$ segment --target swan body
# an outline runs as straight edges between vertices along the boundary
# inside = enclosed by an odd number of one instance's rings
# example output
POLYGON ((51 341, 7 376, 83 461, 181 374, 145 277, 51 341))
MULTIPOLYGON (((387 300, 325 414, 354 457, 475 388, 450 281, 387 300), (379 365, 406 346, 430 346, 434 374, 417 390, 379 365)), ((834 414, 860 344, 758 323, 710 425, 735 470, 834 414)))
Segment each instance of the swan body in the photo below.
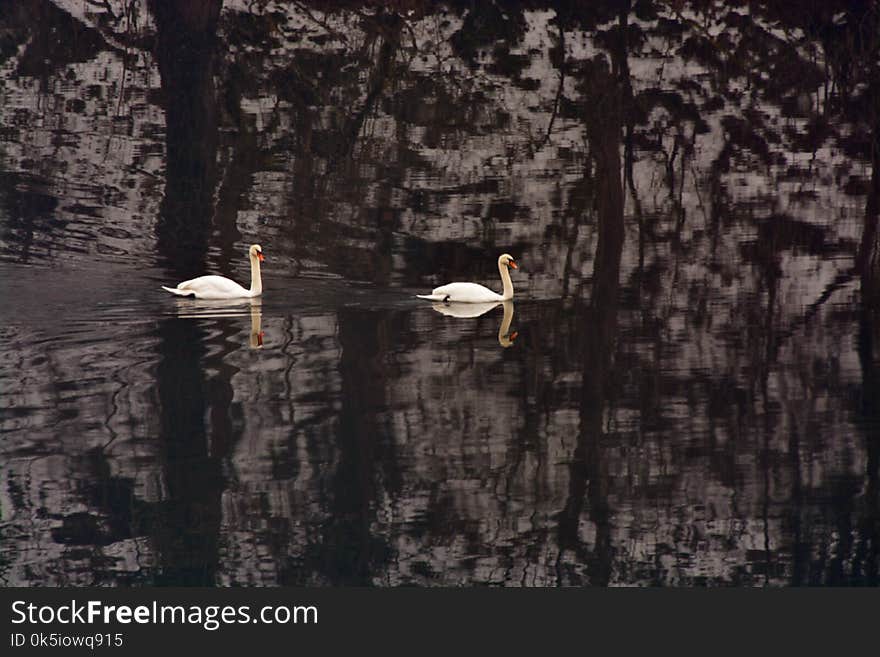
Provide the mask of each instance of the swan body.
POLYGON ((208 275, 181 282, 174 288, 162 286, 164 290, 178 296, 187 297, 193 297, 199 299, 215 300, 259 297, 262 292, 262 285, 260 271, 260 262, 264 261, 261 245, 255 244, 249 247, 249 256, 251 267, 251 289, 246 289, 231 279, 216 275, 208 275))
POLYGON ((513 286, 510 277, 509 268, 514 269, 518 268, 512 256, 503 253, 498 260, 498 267, 503 286, 503 293, 499 294, 484 286, 469 282, 455 282, 435 288, 430 295, 416 295, 420 298, 432 301, 467 303, 488 303, 506 301, 513 298, 513 286))

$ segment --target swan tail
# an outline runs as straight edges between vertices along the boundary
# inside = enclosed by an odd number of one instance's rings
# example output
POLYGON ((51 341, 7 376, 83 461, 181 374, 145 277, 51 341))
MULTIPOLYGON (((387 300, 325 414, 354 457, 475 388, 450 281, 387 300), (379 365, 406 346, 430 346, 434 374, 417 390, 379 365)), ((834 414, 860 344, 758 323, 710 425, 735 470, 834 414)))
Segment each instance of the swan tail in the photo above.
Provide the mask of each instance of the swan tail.
POLYGON ((446 301, 449 297, 449 295, 433 294, 428 295, 415 295, 419 298, 431 301, 446 301))
POLYGON ((195 294, 190 290, 184 290, 176 288, 172 288, 164 286, 162 286, 162 289, 177 296, 181 296, 185 297, 190 296, 195 294))

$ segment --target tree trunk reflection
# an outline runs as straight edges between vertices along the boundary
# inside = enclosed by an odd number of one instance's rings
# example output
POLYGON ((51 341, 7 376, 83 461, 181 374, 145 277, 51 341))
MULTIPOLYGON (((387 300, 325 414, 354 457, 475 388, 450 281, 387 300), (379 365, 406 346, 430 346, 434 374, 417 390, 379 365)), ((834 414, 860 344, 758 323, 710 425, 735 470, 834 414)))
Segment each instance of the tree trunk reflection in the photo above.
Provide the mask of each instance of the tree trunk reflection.
POLYGON ((212 221, 214 192, 217 180, 216 152, 217 148, 217 115, 214 78, 214 60, 216 31, 222 0, 197 0, 181 3, 164 0, 150 0, 149 6, 156 20, 158 34, 155 54, 162 82, 166 120, 166 184, 157 229, 157 248, 170 270, 182 278, 203 273, 212 221))
MULTIPOLYGON (((561 561, 567 549, 574 551, 579 561, 585 561, 589 584, 608 585, 613 568, 613 551, 611 531, 611 511, 608 501, 608 473, 603 457, 603 419, 606 408, 616 330, 620 267, 624 236, 620 149, 621 145, 621 99, 619 82, 610 72, 603 59, 589 68, 585 83, 592 90, 596 101, 586 106, 584 116, 593 168, 598 240, 595 254, 591 295, 583 323, 583 368, 580 407, 580 429, 571 467, 568 498, 560 519, 558 534, 561 561), (579 537, 580 517, 586 500, 589 500, 589 518, 596 527, 596 543, 592 554, 588 554, 579 537)), ((561 584, 564 573, 558 568, 557 575, 561 584)))

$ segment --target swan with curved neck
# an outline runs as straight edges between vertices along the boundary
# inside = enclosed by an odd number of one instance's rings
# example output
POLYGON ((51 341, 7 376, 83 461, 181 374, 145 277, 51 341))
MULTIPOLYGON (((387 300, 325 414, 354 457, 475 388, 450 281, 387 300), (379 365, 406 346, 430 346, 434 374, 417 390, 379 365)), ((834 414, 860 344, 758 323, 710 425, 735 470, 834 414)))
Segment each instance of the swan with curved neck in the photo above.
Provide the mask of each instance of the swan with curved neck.
POLYGON ((486 287, 472 282, 456 282, 435 288, 430 295, 416 295, 420 298, 435 301, 470 303, 481 303, 507 301, 513 298, 514 291, 509 270, 518 268, 512 256, 505 253, 498 257, 498 267, 503 286, 502 294, 497 293, 486 287))
POLYGON ((224 299, 251 298, 261 296, 262 290, 260 264, 264 259, 261 246, 257 244, 252 244, 249 249, 249 256, 251 267, 251 289, 246 289, 231 279, 216 275, 208 275, 181 282, 174 288, 162 286, 162 289, 178 296, 189 297, 200 299, 224 299))

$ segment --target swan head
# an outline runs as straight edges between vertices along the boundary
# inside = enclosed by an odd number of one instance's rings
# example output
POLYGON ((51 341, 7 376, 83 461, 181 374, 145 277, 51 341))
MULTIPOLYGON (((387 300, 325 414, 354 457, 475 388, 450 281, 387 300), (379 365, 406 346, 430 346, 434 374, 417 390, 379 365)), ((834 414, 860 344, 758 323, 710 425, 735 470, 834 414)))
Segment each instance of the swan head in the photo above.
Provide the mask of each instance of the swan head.
POLYGON ((506 266, 512 269, 517 269, 518 267, 511 255, 505 253, 500 256, 498 260, 499 266, 506 266))
POLYGON ((262 247, 258 244, 252 244, 249 249, 249 255, 252 259, 255 258, 262 262, 264 258, 262 251, 262 247))

